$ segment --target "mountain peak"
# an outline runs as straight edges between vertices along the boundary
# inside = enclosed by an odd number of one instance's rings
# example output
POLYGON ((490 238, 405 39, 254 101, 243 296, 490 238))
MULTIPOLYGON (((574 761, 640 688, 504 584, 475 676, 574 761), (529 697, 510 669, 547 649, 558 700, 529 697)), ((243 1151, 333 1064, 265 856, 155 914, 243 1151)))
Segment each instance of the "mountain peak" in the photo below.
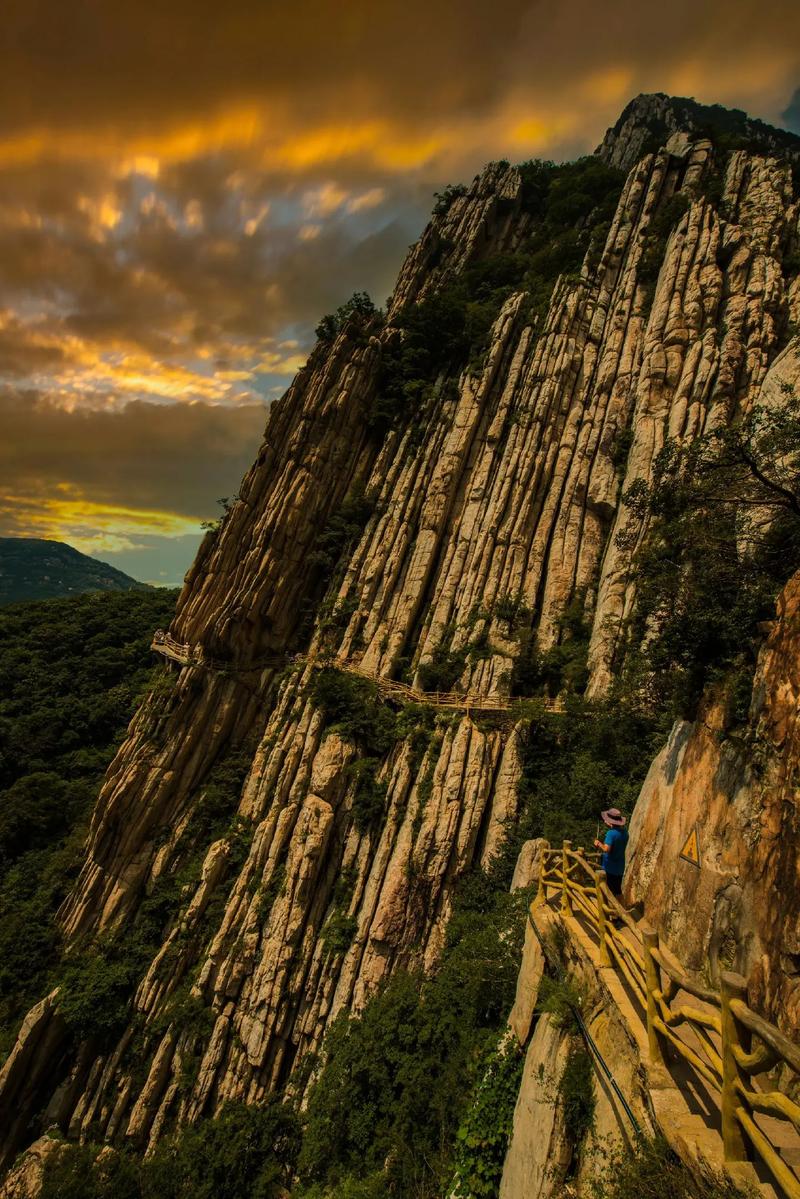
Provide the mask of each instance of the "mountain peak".
POLYGON ((610 165, 627 171, 646 153, 658 150, 676 133, 686 133, 693 139, 705 137, 726 149, 745 149, 800 161, 800 137, 793 133, 769 125, 759 119, 750 117, 741 109, 726 109, 720 105, 703 105, 690 98, 673 97, 663 93, 642 93, 628 103, 615 124, 606 133, 602 142, 595 152, 610 165))
POLYGON ((0 537, 0 605, 20 601, 44 599, 96 591, 139 589, 147 586, 105 563, 82 553, 68 544, 48 539, 0 537))

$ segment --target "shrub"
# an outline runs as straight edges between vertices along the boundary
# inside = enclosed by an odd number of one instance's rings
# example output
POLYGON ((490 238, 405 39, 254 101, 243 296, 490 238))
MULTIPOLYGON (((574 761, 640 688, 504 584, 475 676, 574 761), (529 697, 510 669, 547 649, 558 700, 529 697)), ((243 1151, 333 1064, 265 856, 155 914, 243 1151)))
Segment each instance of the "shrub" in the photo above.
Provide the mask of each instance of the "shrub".
POLYGON ((377 687, 370 680, 330 667, 326 667, 316 671, 311 687, 311 700, 323 713, 324 727, 334 729, 343 737, 352 741, 368 756, 382 757, 391 749, 397 738, 394 714, 381 700, 377 687))
POLYGON ((589 845, 597 833, 598 812, 614 805, 627 813, 632 809, 650 761, 661 746, 672 721, 664 712, 657 718, 632 708, 615 698, 600 702, 587 702, 580 698, 568 698, 565 714, 533 712, 521 743, 523 767, 519 788, 520 817, 517 825, 508 835, 503 855, 511 861, 526 838, 543 836, 556 846, 569 837, 577 844, 589 845))
POLYGON ((454 1138, 482 1072, 514 994, 524 918, 524 897, 506 894, 485 878, 479 905, 463 907, 458 895, 440 964, 432 976, 396 973, 369 1002, 357 1018, 342 1012, 325 1040, 325 1064, 311 1092, 306 1133, 298 1169, 306 1185, 318 1184, 321 1194, 347 1194, 344 1180, 383 1178, 384 1194, 402 1197, 413 1194, 432 1198, 441 1194, 452 1178, 454 1138))
POLYGON ((576 1012, 580 1012, 585 1002, 585 996, 580 986, 570 976, 556 977, 545 974, 541 979, 536 1008, 539 1013, 552 1015, 553 1022, 560 1030, 578 1033, 579 1027, 576 1018, 576 1012))
POLYGON ((455 199, 459 198, 467 194, 467 189, 465 185, 461 184, 449 184, 440 192, 434 192, 435 203, 432 211, 434 215, 443 215, 447 213, 455 199))
POLYGON ((675 193, 667 200, 659 204, 658 208, 649 225, 646 237, 645 247, 639 262, 637 273, 640 282, 652 284, 657 278, 661 268, 670 234, 688 209, 691 199, 684 193, 675 193))
POLYGON ((353 817, 358 831, 363 834, 371 831, 379 822, 385 811, 387 787, 377 779, 378 760, 374 758, 362 758, 350 767, 350 771, 355 780, 353 803, 353 817))
POLYGON ((485 1058, 482 1074, 474 1099, 459 1130, 454 1187, 449 1193, 459 1199, 497 1195, 511 1132, 524 1061, 524 1055, 512 1037, 492 1048, 485 1058))
POLYGON ((633 1153, 621 1151, 603 1165, 602 1179, 589 1184, 591 1199, 755 1199, 755 1193, 741 1190, 729 1181, 695 1176, 671 1150, 663 1138, 639 1139, 633 1153))
POLYGON ((113 1037, 121 1031, 128 1019, 130 999, 139 976, 141 963, 117 945, 105 943, 88 951, 72 956, 64 961, 60 977, 59 1011, 76 1038, 95 1038, 107 1045, 113 1037))
POLYGON ((349 949, 358 927, 356 918, 336 909, 324 926, 320 935, 322 940, 330 952, 334 954, 343 954, 349 949))
POLYGON ((581 1041, 576 1040, 570 1049, 559 1083, 559 1098, 561 1105, 566 1129, 574 1148, 578 1153, 593 1123, 595 1107, 594 1076, 591 1056, 581 1041))
POLYGON ((317 337, 320 341, 327 342, 333 341, 340 331, 351 321, 356 325, 362 327, 370 322, 379 313, 367 292, 355 292, 348 301, 343 304, 332 314, 328 314, 321 319, 315 331, 317 337))
POLYGON ((494 605, 493 613, 496 618, 503 621, 508 625, 509 633, 513 634, 519 624, 530 618, 532 612, 525 602, 521 593, 513 594, 505 593, 499 596, 494 605))
POLYGON ((731 711, 742 711, 743 671, 753 672, 760 637, 758 624, 772 615, 777 592, 800 563, 800 403, 789 389, 781 406, 769 410, 757 405, 744 419, 729 423, 685 447, 669 441, 657 458, 650 486, 638 479, 622 498, 635 520, 617 537, 621 547, 634 549, 638 604, 628 629, 629 647, 623 669, 623 683, 628 694, 650 711, 665 710, 669 716, 692 719, 705 686, 739 675, 733 687, 740 694, 731 711), (642 545, 637 544, 642 524, 648 529, 642 545))
POLYGON ((274 1099, 261 1108, 229 1102, 217 1117, 184 1127, 178 1134, 159 1143, 153 1154, 144 1160, 124 1152, 97 1156, 97 1147, 73 1147, 45 1163, 41 1199, 276 1199, 285 1194, 299 1149, 300 1125, 293 1108, 274 1099))
POLYGON ((467 654, 467 646, 457 650, 451 650, 444 645, 438 645, 434 649, 429 660, 420 664, 418 671, 420 682, 425 692, 446 692, 451 690, 465 669, 467 654))
POLYGON ((15 604, 0 610, 0 1056, 9 1045, 18 1019, 47 988, 62 947, 54 916, 72 883, 80 860, 88 817, 106 769, 143 694, 160 675, 149 648, 153 630, 170 622, 177 594, 174 590, 142 589, 15 604))
POLYGON ((581 592, 575 595, 559 618, 559 641, 541 654, 532 636, 521 638, 519 655, 515 661, 511 679, 512 694, 522 696, 544 693, 553 698, 563 693, 581 695, 585 690, 589 676, 587 661, 591 630, 585 614, 585 594, 581 592))

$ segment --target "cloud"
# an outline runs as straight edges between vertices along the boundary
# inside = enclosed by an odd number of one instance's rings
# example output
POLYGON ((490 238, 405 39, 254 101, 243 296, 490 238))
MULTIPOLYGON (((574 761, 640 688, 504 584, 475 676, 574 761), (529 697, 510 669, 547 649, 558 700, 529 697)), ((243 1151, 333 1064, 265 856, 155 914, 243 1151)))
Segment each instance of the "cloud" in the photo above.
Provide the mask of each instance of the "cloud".
POLYGON ((133 401, 119 411, 83 409, 69 411, 31 393, 0 396, 0 420, 4 432, 0 442, 0 525, 6 533, 19 532, 27 523, 33 528, 61 529, 66 540, 71 529, 86 526, 123 529, 127 538, 147 529, 163 534, 196 532, 202 519, 215 516, 215 499, 235 492, 260 443, 267 413, 262 405, 243 405, 233 409, 205 404, 167 405, 133 401))
POLYGON ((266 3, 262 0, 118 0, 114 4, 13 0, 3 15, 0 66, 0 454, 7 521, 18 531, 51 528, 134 555, 171 543, 184 554, 194 542, 182 521, 199 519, 242 473, 255 448, 262 403, 281 393, 308 352, 319 317, 362 289, 383 303, 405 252, 424 226, 435 189, 473 175, 489 158, 569 157, 592 150, 626 101, 638 91, 666 90, 741 107, 767 119, 796 120, 800 51, 800 7, 792 0, 676 0, 669 11, 634 0, 547 2, 528 0, 433 0, 266 3))
POLYGON ((418 3, 306 0, 290 5, 265 4, 262 0, 232 0, 224 6, 178 0, 120 0, 112 5, 89 3, 67 12, 58 0, 44 0, 36 5, 13 4, 4 16, 5 52, 0 79, 0 162, 21 164, 46 157, 106 161, 124 145, 130 156, 182 162, 223 150, 247 151, 293 170, 366 157, 372 164, 406 172, 441 155, 470 157, 509 120, 515 126, 528 116, 548 129, 556 116, 572 125, 606 119, 621 97, 615 76, 632 89, 687 82, 702 92, 701 99, 745 99, 778 107, 798 64, 798 14, 791 0, 676 1, 669 12, 634 0, 614 0, 601 6, 584 0, 555 5, 519 0, 462 0, 456 11, 448 0, 418 3), (586 78, 597 81, 587 94, 586 78))

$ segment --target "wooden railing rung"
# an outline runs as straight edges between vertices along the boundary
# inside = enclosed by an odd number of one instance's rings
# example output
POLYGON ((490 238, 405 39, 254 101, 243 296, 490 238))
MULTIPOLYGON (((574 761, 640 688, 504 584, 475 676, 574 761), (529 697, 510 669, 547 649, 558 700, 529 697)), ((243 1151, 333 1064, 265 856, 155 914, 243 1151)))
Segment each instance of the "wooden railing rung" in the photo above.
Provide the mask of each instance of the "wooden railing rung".
POLYGON ((701 1075, 707 1081, 718 1090, 721 1085, 721 1081, 707 1064, 666 1025, 660 1017, 656 1017, 655 1024, 659 1032, 668 1039, 678 1053, 686 1059, 701 1075))
POLYGON ((779 1092, 761 1092, 749 1090, 742 1086, 738 1086, 738 1091, 749 1107, 754 1110, 789 1121, 800 1133, 800 1107, 785 1095, 779 1092))
POLYGON ((781 1059, 793 1069, 796 1073, 800 1074, 800 1049, 773 1025, 757 1014, 742 1000, 734 999, 731 1003, 731 1007, 738 1020, 747 1028, 778 1054, 781 1059))
POLYGON ((758 1155, 765 1163, 788 1199, 800 1199, 800 1180, 796 1174, 782 1159, 769 1140, 744 1108, 737 1107, 735 1117, 742 1127, 758 1155))
POLYGON ((661 968, 677 985, 681 989, 706 1003, 720 1007, 720 995, 696 982, 671 962, 661 948, 654 951, 654 955, 661 968))

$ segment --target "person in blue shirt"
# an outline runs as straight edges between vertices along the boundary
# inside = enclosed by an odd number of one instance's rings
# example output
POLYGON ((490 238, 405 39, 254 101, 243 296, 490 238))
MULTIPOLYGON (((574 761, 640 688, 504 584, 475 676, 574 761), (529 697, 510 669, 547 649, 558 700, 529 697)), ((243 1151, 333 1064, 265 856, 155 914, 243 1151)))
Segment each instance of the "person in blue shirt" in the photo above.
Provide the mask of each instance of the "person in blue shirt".
POLYGON ((604 841, 594 840, 595 847, 603 851, 600 868, 605 871, 609 888, 613 895, 620 896, 625 865, 625 853, 629 835, 625 827, 626 819, 617 808, 612 808, 601 812, 601 819, 608 829, 604 841))

